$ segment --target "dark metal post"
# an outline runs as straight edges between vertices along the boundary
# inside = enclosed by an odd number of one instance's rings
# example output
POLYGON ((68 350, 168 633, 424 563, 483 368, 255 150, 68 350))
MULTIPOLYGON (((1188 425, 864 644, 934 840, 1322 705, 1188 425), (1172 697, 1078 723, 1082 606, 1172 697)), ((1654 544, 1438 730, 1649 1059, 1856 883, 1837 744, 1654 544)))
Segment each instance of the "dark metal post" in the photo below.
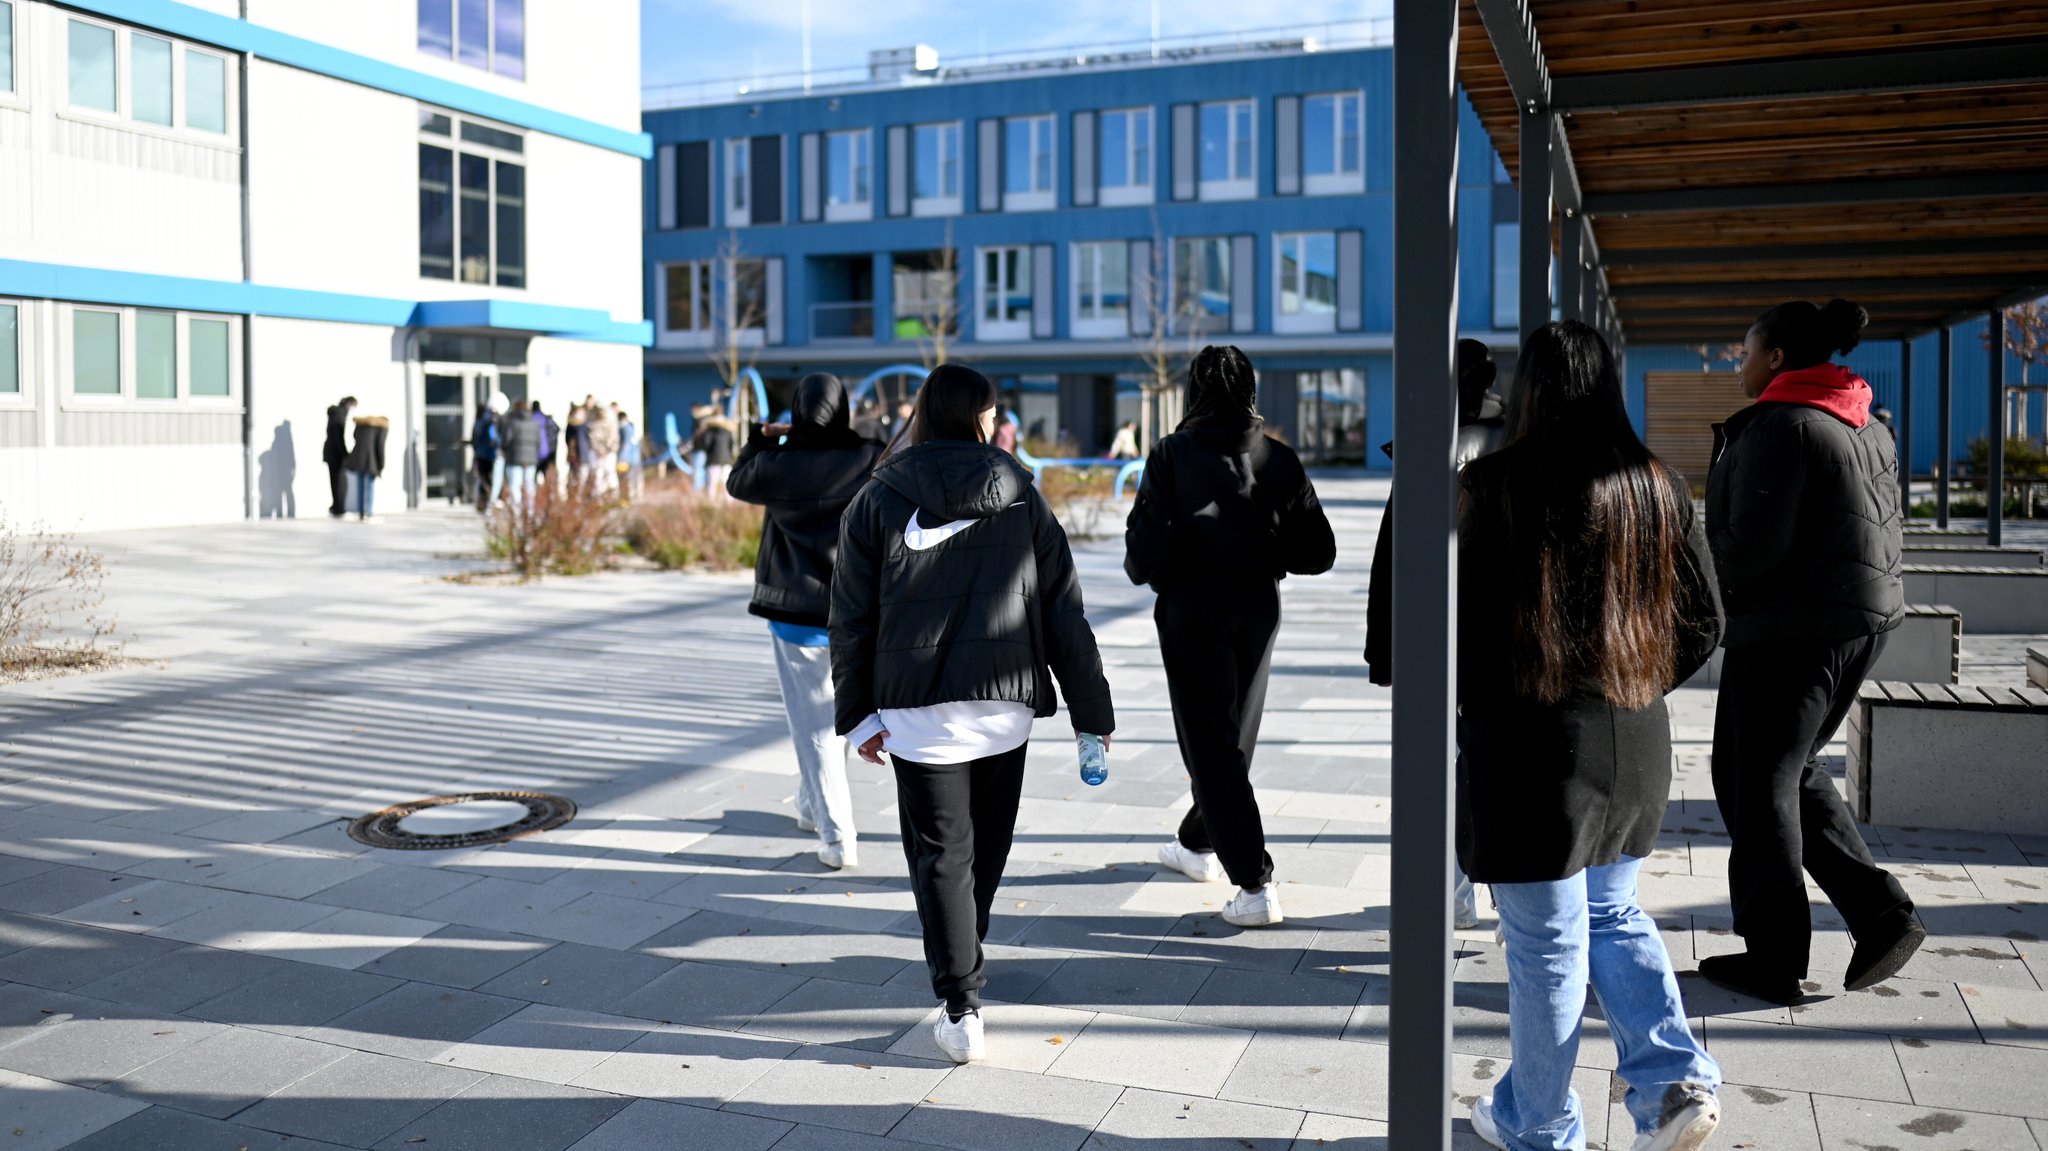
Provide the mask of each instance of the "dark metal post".
POLYGON ((1987 517, 1987 544, 1992 547, 2002 546, 2004 455, 2006 432, 2005 340, 2006 330, 2006 310, 1999 306, 1990 312, 1988 337, 1989 347, 1987 448, 1988 452, 1985 482, 1987 517))
POLYGON ((1945 322, 1939 329, 1939 360, 1937 382, 1938 397, 1936 467, 1936 527, 1945 529, 1949 527, 1952 462, 1952 438, 1953 330, 1945 322))
POLYGON ((1532 333, 1549 321, 1551 309, 1551 245, 1550 226, 1553 173, 1552 163, 1553 117, 1546 109, 1525 110, 1521 120, 1519 156, 1519 330, 1524 344, 1532 333))
POLYGON ((1455 466, 1452 459, 1456 420, 1455 351, 1458 290, 1457 228, 1457 0, 1406 0, 1394 8, 1394 127, 1396 139, 1394 296, 1396 486, 1404 502, 1395 527, 1394 589, 1401 606, 1394 616, 1393 770, 1390 1046, 1400 1054, 1389 1070, 1389 1142, 1403 1151, 1449 1151, 1452 942, 1451 880, 1456 624, 1455 466))
POLYGON ((1559 303, 1561 319, 1583 319, 1583 264, 1584 260, 1583 231, 1583 219, 1579 213, 1568 208, 1563 213, 1560 226, 1559 265, 1559 303))
POLYGON ((1901 518, 1910 518, 1912 514, 1911 484, 1912 475, 1913 339, 1903 337, 1900 341, 1901 359, 1899 410, 1896 417, 1897 449, 1901 494, 1901 518))

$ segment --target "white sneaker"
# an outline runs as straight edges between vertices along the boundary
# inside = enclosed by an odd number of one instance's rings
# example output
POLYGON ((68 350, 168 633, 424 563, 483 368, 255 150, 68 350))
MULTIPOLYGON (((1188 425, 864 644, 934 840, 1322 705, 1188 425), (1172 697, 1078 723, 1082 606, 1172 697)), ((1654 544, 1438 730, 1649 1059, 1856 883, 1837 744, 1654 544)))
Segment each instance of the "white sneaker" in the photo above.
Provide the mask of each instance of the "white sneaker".
POLYGON ((1184 846, 1176 839, 1161 845, 1158 851, 1158 860, 1162 865, 1180 872, 1196 882, 1218 882, 1226 877, 1219 860, 1214 852, 1195 851, 1184 846))
POLYGON ((1470 1120, 1475 1132, 1481 1140, 1491 1146, 1505 1151, 1506 1144, 1499 1132, 1493 1117, 1493 1097, 1489 1095, 1478 1098, 1472 1106, 1470 1120))
POLYGON ((1717 1127, 1720 1116, 1718 1101, 1713 1094, 1700 1087, 1690 1087, 1683 1096, 1667 1108, 1662 1121, 1656 1131, 1638 1134, 1631 1151, 1697 1151, 1717 1127))
POLYGON ((1227 903, 1221 917, 1230 924, 1241 927, 1253 927, 1280 924, 1284 919, 1276 885, 1269 882, 1256 892, 1241 890, 1227 903))
POLYGON ((934 1039, 937 1046, 948 1058, 958 1064, 987 1058, 983 1022, 978 1011, 971 1009, 956 1022, 942 1008, 934 1027, 934 1039))
POLYGON ((849 869, 858 867, 858 852, 854 841, 849 840, 836 843, 821 844, 817 852, 819 860, 825 865, 834 869, 849 869))
POLYGON ((800 814, 795 817, 795 824, 798 831, 808 833, 816 831, 817 827, 816 821, 808 816, 800 814))

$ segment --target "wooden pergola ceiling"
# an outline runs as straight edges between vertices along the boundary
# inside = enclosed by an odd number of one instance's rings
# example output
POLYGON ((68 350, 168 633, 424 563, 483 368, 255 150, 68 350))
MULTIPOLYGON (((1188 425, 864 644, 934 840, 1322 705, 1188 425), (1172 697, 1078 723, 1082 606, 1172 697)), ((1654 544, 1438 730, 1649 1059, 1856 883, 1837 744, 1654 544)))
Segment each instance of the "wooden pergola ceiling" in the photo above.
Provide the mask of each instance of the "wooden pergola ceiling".
POLYGON ((1949 0, 1892 4, 1818 0, 1462 0, 1458 69, 1462 85, 1510 172, 1519 179, 1520 127, 1531 94, 1559 121, 1566 147, 1553 151, 1553 165, 1567 157, 1615 312, 1628 339, 1641 343, 1735 342, 1758 311, 1786 299, 1848 295, 1871 309, 1871 338, 1919 333, 1963 313, 2048 290, 2048 4, 1949 0), (1519 58, 1501 33, 1511 19, 1532 33, 1519 58))

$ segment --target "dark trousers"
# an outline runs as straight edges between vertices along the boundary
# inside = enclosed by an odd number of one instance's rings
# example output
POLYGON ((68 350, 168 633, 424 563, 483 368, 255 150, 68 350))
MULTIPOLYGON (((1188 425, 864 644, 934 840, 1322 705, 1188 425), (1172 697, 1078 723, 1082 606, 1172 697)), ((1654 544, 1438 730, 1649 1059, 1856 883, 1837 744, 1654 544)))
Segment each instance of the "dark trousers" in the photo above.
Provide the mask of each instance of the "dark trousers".
POLYGON ((1813 641, 1727 649, 1724 655, 1715 724, 1712 772, 1720 812, 1733 841, 1728 876, 1735 931, 1769 975, 1805 979, 1812 937, 1808 899, 1801 872, 1809 873, 1841 914, 1853 935, 1864 935, 1887 911, 1912 905, 1900 882, 1876 865, 1832 779, 1816 758, 1846 717, 1867 672, 1885 646, 1883 634, 1839 642, 1813 641))
POLYGON ((1274 866, 1266 850, 1262 821, 1249 775, 1263 712, 1272 652, 1279 622, 1279 588, 1268 578, 1247 579, 1162 590, 1154 608, 1178 744, 1191 781, 1194 802, 1178 830, 1179 841, 1189 849, 1215 852, 1232 882, 1253 891, 1271 880, 1274 866))
POLYGON ((336 517, 344 516, 347 496, 346 484, 343 465, 339 462, 329 462, 327 466, 330 479, 331 498, 330 515, 336 517))
POLYGON ((1012 843, 1023 783, 1026 747, 965 763, 932 766, 893 756, 903 842, 934 992, 954 1015, 980 1006, 979 992, 987 983, 982 947, 992 907, 1012 843))

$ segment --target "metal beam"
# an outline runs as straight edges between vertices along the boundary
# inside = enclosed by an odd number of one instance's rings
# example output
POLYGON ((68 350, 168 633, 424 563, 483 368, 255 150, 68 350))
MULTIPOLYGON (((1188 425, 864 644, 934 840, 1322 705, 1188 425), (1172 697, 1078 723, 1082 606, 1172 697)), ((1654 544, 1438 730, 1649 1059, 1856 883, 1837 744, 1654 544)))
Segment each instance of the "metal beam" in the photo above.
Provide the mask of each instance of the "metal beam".
POLYGON ((1820 58, 1778 60, 1560 77, 1550 83, 1550 107, 1560 112, 1677 107, 1774 99, 2036 83, 2048 80, 2048 38, 1820 58))
POLYGON ((1991 307, 1998 309, 2003 309, 2034 302, 2048 295, 2048 278, 2043 281, 2017 289, 1992 302, 1991 307))
POLYGON ((1926 256, 2002 255, 2048 252, 2048 233, 2016 236, 1971 237, 1873 242, 1856 242, 1647 249, 1605 251, 1604 262, 1608 267, 1628 270, 1720 264, 1786 263, 1807 260, 1860 260, 1875 261, 1926 256))
POLYGON ((2011 277, 1978 275, 1872 278, 1839 278, 1727 281, 1702 281, 1625 285, 1623 289, 1630 300, 1729 296, 1748 297, 1853 296, 1859 294, 1902 296, 1907 293, 1918 293, 1920 298, 1971 297, 2001 291, 2013 282, 2011 277))
POLYGON ((2048 195, 2048 169, 2013 172, 1921 178, 1833 181, 1787 184, 1718 186, 1625 192, 1593 193, 1585 197, 1584 211, 1593 216, 1707 211, 1726 212, 1779 207, 1817 207, 1886 202, 1905 202, 2048 195))
POLYGON ((2003 307, 1994 307, 1989 311, 1988 354, 1987 462, 1985 484, 1987 526, 1986 541, 1989 547, 2002 546, 2004 462, 2006 431, 2006 407, 2005 382, 2007 313, 2003 307))
POLYGON ((1394 285, 1395 481, 1403 502, 1394 527, 1394 658, 1392 820, 1390 1045, 1402 1053, 1388 1071, 1389 1143, 1409 1151, 1450 1151, 1452 959, 1451 879, 1456 703, 1455 349, 1458 300, 1458 97, 1455 69, 1458 29, 1458 0, 1408 0, 1394 7, 1394 127, 1397 164, 1394 183, 1394 285))
POLYGON ((1552 146, 1559 126, 1554 116, 1540 110, 1520 115, 1520 178, 1518 188, 1519 330, 1525 345, 1532 332, 1549 322, 1552 304, 1551 250, 1552 146))
POLYGON ((1475 0, 1475 5, 1504 75, 1519 106, 1525 112, 1546 110, 1551 103, 1551 82, 1535 30, 1532 13, 1526 0, 1475 0))
POLYGON ((1936 524, 1941 528, 1949 527, 1952 461, 1953 363, 1953 327, 1945 322, 1939 329, 1939 360, 1937 382, 1938 397, 1936 469, 1936 524))
POLYGON ((1912 473, 1913 383, 1913 340, 1903 337, 1900 341, 1901 362, 1899 410, 1895 418, 1897 434, 1898 460, 1902 519, 1911 516, 1912 507, 1911 488, 1912 473))
POLYGON ((1559 305, 1561 317, 1565 319, 1582 319, 1584 291, 1584 216, 1560 203, 1561 214, 1559 260, 1559 305))

